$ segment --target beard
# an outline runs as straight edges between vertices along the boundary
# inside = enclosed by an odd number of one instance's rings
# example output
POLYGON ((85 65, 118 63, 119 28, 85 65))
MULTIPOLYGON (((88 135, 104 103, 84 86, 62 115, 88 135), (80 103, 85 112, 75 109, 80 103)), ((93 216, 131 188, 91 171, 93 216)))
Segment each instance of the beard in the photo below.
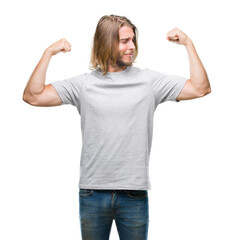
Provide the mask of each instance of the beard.
POLYGON ((116 65, 119 67, 127 67, 132 65, 132 61, 128 62, 123 61, 122 58, 124 56, 119 53, 119 55, 116 61, 116 65))

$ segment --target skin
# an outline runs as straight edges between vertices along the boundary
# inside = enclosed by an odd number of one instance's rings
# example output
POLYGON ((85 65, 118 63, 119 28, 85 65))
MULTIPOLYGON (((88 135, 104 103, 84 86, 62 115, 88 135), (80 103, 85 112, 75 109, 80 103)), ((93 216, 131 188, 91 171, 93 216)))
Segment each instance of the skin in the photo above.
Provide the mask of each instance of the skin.
POLYGON ((121 71, 126 69, 126 67, 132 64, 132 59, 135 47, 133 40, 135 36, 133 31, 131 27, 125 26, 124 26, 119 29, 119 57, 117 61, 117 66, 114 67, 110 65, 108 71, 111 72, 116 72, 121 71))
MULTIPOLYGON (((39 62, 33 72, 25 88, 23 95, 23 100, 28 103, 34 106, 57 106, 62 104, 62 101, 53 86, 50 84, 45 85, 46 76, 46 72, 50 61, 53 56, 61 52, 65 53, 71 51, 71 44, 64 38, 63 38, 49 46, 44 52, 39 62)), ((170 42, 185 46, 189 57, 190 67, 190 79, 187 80, 182 90, 176 100, 187 100, 202 97, 210 93, 211 89, 208 77, 191 39, 183 32, 179 28, 175 28, 167 33, 166 39, 170 42)), ((132 62, 132 53, 134 52, 135 46, 133 41, 134 35, 132 28, 124 26, 119 29, 119 57, 116 66, 109 66, 109 72, 116 72, 125 70, 132 62)))
MULTIPOLYGON (((187 35, 178 28, 174 28, 167 33, 166 39, 170 42, 185 46, 189 56, 190 66, 190 79, 188 79, 185 85, 176 100, 178 101, 192 99, 204 96, 210 93, 211 89, 208 77, 199 57, 191 40, 187 35)), ((127 55, 134 52, 135 47, 133 42, 134 34, 132 28, 128 26, 124 26, 119 29, 119 40, 120 38, 119 47, 119 59, 116 66, 114 67, 110 65, 108 72, 114 72, 123 71, 128 66, 132 63, 132 55, 127 55)))
POLYGON ((177 98, 177 100, 187 100, 202 97, 210 93, 211 92, 211 88, 209 80, 207 74, 203 65, 197 53, 194 45, 191 39, 183 32, 178 28, 176 27, 167 33, 166 39, 170 42, 185 46, 186 49, 188 54, 190 65, 190 79, 188 79, 186 83, 181 92, 177 98))

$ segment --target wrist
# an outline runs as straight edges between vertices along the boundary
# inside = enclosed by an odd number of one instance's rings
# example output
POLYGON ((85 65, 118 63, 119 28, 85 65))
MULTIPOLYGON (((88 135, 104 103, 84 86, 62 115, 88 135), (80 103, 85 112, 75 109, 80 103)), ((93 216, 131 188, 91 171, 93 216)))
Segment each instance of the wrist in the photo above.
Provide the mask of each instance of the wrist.
POLYGON ((46 55, 50 57, 54 56, 53 55, 52 51, 48 48, 44 51, 44 55, 46 55))
POLYGON ((186 48, 189 47, 193 46, 193 43, 191 39, 189 37, 186 41, 185 46, 186 48))

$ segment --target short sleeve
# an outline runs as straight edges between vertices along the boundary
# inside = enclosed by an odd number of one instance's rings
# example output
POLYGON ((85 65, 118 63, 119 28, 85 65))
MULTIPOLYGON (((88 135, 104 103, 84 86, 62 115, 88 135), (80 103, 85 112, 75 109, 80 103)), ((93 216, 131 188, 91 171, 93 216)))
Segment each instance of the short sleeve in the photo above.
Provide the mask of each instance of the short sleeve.
POLYGON ((82 80, 84 79, 85 75, 83 74, 59 81, 57 81, 51 82, 61 99, 62 100, 62 104, 70 104, 79 108, 80 108, 80 102, 81 92, 82 80))
POLYGON ((156 103, 159 104, 167 101, 171 101, 180 102, 176 100, 176 99, 180 93, 188 79, 180 76, 174 75, 166 75, 166 74, 155 71, 150 70, 151 80, 152 82, 152 86, 155 98, 156 103))

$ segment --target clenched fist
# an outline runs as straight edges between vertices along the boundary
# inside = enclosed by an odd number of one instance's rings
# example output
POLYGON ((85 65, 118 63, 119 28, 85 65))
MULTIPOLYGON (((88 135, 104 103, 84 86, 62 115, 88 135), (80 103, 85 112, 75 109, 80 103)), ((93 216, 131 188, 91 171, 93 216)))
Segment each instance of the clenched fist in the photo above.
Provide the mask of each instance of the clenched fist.
POLYGON ((175 28, 173 29, 167 33, 167 35, 166 39, 169 41, 174 42, 181 45, 186 45, 190 40, 188 36, 183 32, 179 29, 177 28, 175 28))
POLYGON ((63 38, 58 41, 54 43, 45 50, 52 55, 55 55, 60 52, 66 53, 65 52, 71 51, 71 44, 64 38, 63 38))

